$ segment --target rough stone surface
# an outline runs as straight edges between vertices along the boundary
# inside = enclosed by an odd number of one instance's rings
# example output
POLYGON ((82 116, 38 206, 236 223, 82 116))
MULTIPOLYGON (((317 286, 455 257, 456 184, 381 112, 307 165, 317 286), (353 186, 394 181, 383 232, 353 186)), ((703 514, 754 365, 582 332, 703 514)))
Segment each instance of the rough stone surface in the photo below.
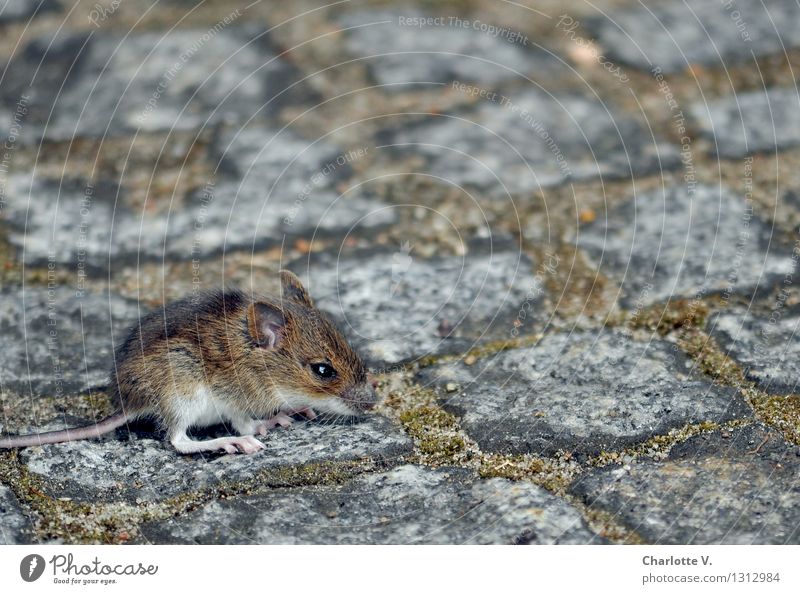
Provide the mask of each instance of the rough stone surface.
POLYGON ((90 272, 104 271, 117 265, 164 258, 191 259, 210 257, 226 251, 257 248, 279 243, 284 236, 308 236, 352 229, 369 229, 392 222, 394 213, 379 201, 354 193, 341 195, 332 188, 337 179, 337 158, 345 152, 328 143, 312 144, 289 132, 278 135, 275 130, 258 127, 244 131, 235 141, 226 136, 219 140, 218 153, 226 173, 176 203, 167 213, 135 211, 126 205, 125 194, 115 185, 104 183, 92 185, 38 178, 25 174, 11 175, 7 184, 3 216, 9 223, 9 240, 20 252, 24 263, 41 266, 54 262, 90 272))
POLYGON ((167 223, 161 218, 152 221, 148 218, 125 208, 118 186, 104 183, 96 185, 34 177, 29 174, 13 174, 8 180, 3 217, 9 224, 8 237, 10 243, 18 249, 21 260, 30 266, 45 266, 49 263, 65 266, 72 275, 106 268, 121 260, 135 260, 138 254, 162 254, 167 223))
POLYGON ((679 163, 675 147, 660 141, 654 142, 642 124, 630 116, 619 113, 595 97, 552 94, 531 88, 505 95, 498 93, 471 112, 427 116, 424 122, 404 126, 398 130, 385 132, 386 144, 396 143, 398 151, 423 155, 428 158, 430 172, 454 184, 478 187, 494 197, 509 193, 532 192, 570 180, 582 180, 600 176, 607 178, 622 178, 674 168, 679 163))
POLYGON ((0 484, 0 545, 26 544, 27 539, 24 534, 25 528, 30 524, 23 514, 16 498, 12 492, 7 486, 0 484))
POLYGON ((770 313, 760 315, 741 308, 719 313, 712 317, 708 324, 709 329, 726 352, 743 366, 747 375, 759 384, 762 389, 774 393, 797 393, 800 380, 800 308, 796 306, 789 308, 780 308, 770 313))
POLYGON ((557 58, 521 34, 508 39, 470 28, 476 21, 468 19, 466 28, 448 16, 438 17, 437 25, 419 27, 433 16, 417 11, 393 11, 367 10, 348 14, 339 19, 340 26, 346 30, 345 48, 353 57, 366 59, 372 77, 389 92, 399 92, 419 88, 435 88, 436 83, 449 83, 453 80, 492 85, 529 76, 536 77, 555 76, 562 65, 557 58))
POLYGON ((44 137, 50 140, 69 140, 75 137, 106 137, 139 131, 193 130, 226 120, 244 121, 258 112, 258 116, 270 115, 294 97, 287 89, 297 78, 294 71, 273 49, 264 29, 225 23, 217 28, 134 33, 126 37, 104 32, 47 35, 31 42, 8 66, 2 96, 7 104, 13 105, 23 94, 31 97, 22 141, 35 142, 44 137), (38 77, 31 81, 33 71, 38 77))
POLYGON ((665 301, 671 298, 690 298, 714 293, 727 294, 751 294, 759 289, 764 290, 793 270, 795 265, 788 250, 783 249, 776 239, 771 239, 772 228, 754 216, 750 205, 726 188, 698 185, 693 191, 684 186, 671 186, 663 190, 639 194, 580 230, 577 240, 578 245, 589 253, 592 264, 620 283, 623 302, 632 307, 665 301))
MULTIPOLYGON (((141 423, 96 440, 23 449, 8 459, 0 490, 0 539, 48 542, 392 542, 599 542, 581 518, 616 542, 623 524, 649 542, 756 541, 795 542, 797 461, 773 456, 781 442, 750 436, 746 451, 721 437, 668 448, 715 421, 764 422, 794 443, 797 364, 798 275, 791 245, 797 230, 799 103, 792 86, 800 10, 794 0, 694 0, 510 3, 492 1, 296 4, 125 0, 89 23, 95 5, 68 12, 65 1, 0 2, 0 433, 29 433, 82 425, 103 405, 88 395, 104 386, 112 352, 131 324, 163 296, 178 297, 199 286, 276 288, 278 268, 296 270, 319 306, 330 313, 367 361, 385 404, 356 424, 304 422, 265 436, 266 451, 253 455, 179 455, 163 438, 163 428, 141 423), (765 393, 741 395, 702 374, 720 353, 712 349, 702 366, 687 359, 680 329, 663 325, 649 338, 643 320, 668 303, 668 317, 709 307, 716 312, 705 328, 765 393), (555 486, 586 475, 603 514, 585 510, 590 491, 544 492, 529 480, 480 479, 475 472, 529 478, 539 461, 517 454, 541 455, 545 470, 533 480, 555 486), (698 150, 683 152, 678 115, 664 111, 670 92, 682 101, 684 123, 698 150), (618 481, 597 465, 618 458, 632 464, 618 481), (742 155, 755 154, 752 196, 743 184, 742 155), (780 172, 777 211, 770 208, 770 171, 780 172), (619 508, 629 484, 642 505, 619 508), (651 68, 662 68, 670 87, 656 84, 651 68)), ((198 439, 230 434, 230 427, 198 428, 198 439)))
POLYGON ((596 36, 604 54, 613 59, 647 71, 659 66, 664 72, 678 72, 696 63, 720 68, 752 59, 753 54, 757 56, 783 52, 800 44, 800 34, 795 24, 800 18, 800 8, 794 0, 772 0, 767 3, 739 1, 731 3, 700 0, 669 0, 641 6, 626 7, 586 21, 587 29, 596 36))
POLYGON ((452 382, 459 386, 458 392, 447 396, 443 406, 460 416, 465 430, 484 450, 491 451, 551 455, 560 450, 588 455, 617 450, 687 424, 708 421, 720 422, 752 415, 747 406, 733 390, 713 386, 706 381, 690 378, 691 362, 667 343, 659 341, 636 342, 617 332, 605 331, 596 334, 579 332, 546 336, 536 346, 505 351, 471 366, 461 363, 445 364, 422 372, 421 380, 442 385, 452 382))
POLYGON ((57 396, 86 390, 106 384, 112 363, 115 344, 123 338, 139 314, 137 304, 114 295, 86 292, 81 296, 69 288, 59 287, 50 292, 43 288, 30 288, 4 292, 2 296, 3 306, 0 310, 0 350, 2 361, 0 368, 0 388, 22 394, 57 396))
MULTIPOLYGON (((378 253, 359 259, 332 261, 322 259, 303 275, 318 307, 330 313, 355 345, 376 365, 392 364, 433 354, 467 348, 483 338, 510 338, 514 318, 529 289, 531 265, 529 260, 518 253, 502 252, 466 257, 448 257, 426 260, 413 257, 413 253, 400 249, 393 254, 378 253)), ((530 309, 534 312, 542 296, 536 296, 530 309)))
POLYGON ((800 145, 800 98, 795 88, 773 88, 765 91, 758 91, 738 93, 734 96, 704 103, 695 103, 690 110, 702 133, 713 141, 715 152, 723 157, 734 158, 753 153, 787 148, 800 145))
POLYGON ((504 479, 478 480, 465 470, 457 469, 432 470, 417 466, 402 466, 386 473, 363 476, 341 486, 298 489, 290 492, 278 490, 261 496, 243 498, 237 501, 214 503, 181 519, 142 529, 146 539, 155 542, 171 542, 217 544, 407 544, 583 544, 601 542, 600 538, 591 532, 575 509, 543 489, 528 483, 514 483, 504 479))
POLYGON ((754 425, 723 434, 699 435, 673 449, 669 461, 662 463, 645 462, 597 470, 578 480, 571 490, 590 506, 610 513, 649 542, 663 544, 799 544, 800 538, 800 457, 796 446, 790 446, 775 432, 761 425, 754 425))
POLYGON ((193 206, 175 215, 170 242, 176 253, 185 253, 195 247, 205 253, 226 249, 260 247, 269 242, 275 243, 285 235, 306 237, 373 228, 393 222, 395 213, 374 197, 361 194, 359 189, 341 194, 335 190, 337 183, 348 178, 352 172, 350 163, 366 155, 368 147, 341 148, 322 138, 309 142, 295 133, 258 126, 226 131, 216 139, 212 147, 212 153, 224 174, 217 186, 210 189, 214 199, 209 201, 201 191, 193 197, 193 206), (187 242, 187 234, 191 237, 192 245, 187 242))
MULTIPOLYGON (((264 439, 267 450, 251 455, 180 455, 168 442, 159 440, 152 433, 126 440, 124 431, 99 439, 29 448, 21 451, 20 458, 30 472, 45 478, 54 492, 83 501, 160 500, 186 492, 200 490, 224 482, 246 481, 258 473, 270 473, 278 481, 280 472, 298 466, 328 462, 352 461, 370 457, 390 463, 411 450, 411 440, 384 418, 372 415, 357 423, 326 424, 318 422, 297 423, 290 428, 271 431, 264 439)), ((219 435, 228 435, 222 429, 219 435)), ((61 427, 46 427, 50 430, 61 427)))

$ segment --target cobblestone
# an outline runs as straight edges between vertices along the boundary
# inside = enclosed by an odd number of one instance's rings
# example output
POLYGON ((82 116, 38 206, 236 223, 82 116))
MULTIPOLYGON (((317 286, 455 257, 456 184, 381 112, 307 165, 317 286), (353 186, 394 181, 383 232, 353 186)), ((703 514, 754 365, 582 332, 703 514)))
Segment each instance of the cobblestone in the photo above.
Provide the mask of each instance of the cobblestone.
POLYGON ((555 455, 559 450, 586 456, 620 449, 685 425, 706 422, 720 422, 752 416, 743 400, 732 390, 713 386, 700 378, 692 378, 692 366, 685 356, 675 352, 672 346, 662 341, 636 342, 617 332, 606 331, 597 334, 580 332, 550 335, 534 346, 506 351, 472 365, 458 362, 423 371, 421 379, 443 385, 454 381, 460 388, 457 394, 445 394, 444 407, 460 416, 467 432, 484 450, 506 453, 555 455))
MULTIPOLYGON (((271 292, 282 267, 298 272, 318 306, 330 314, 368 363, 384 402, 360 421, 299 422, 263 437, 267 449, 254 455, 179 455, 147 421, 96 439, 0 453, 0 542, 277 543, 798 543, 798 303, 796 238, 800 112, 792 72, 800 46, 798 3, 680 0, 659 2, 539 3, 535 9, 490 2, 364 4, 254 3, 246 7, 129 0, 91 22, 93 6, 67 11, 64 3, 10 1, 0 18, 0 433, 27 433, 76 426, 111 411, 106 386, 113 348, 140 315, 192 289, 222 287, 271 292)), ((199 430, 197 437, 228 435, 228 427, 199 430)))
POLYGON ((587 20, 587 27, 595 34, 603 49, 613 59, 648 71, 657 66, 665 72, 678 72, 696 64, 721 68, 759 56, 775 53, 800 45, 800 36, 793 24, 800 16, 800 8, 791 0, 775 0, 765 4, 740 1, 728 2, 709 2, 702 0, 670 0, 651 6, 637 6, 616 10, 605 16, 587 20))
POLYGON ((719 313, 708 322, 714 336, 718 338, 723 349, 746 369, 747 375, 758 383, 761 388, 769 392, 790 394, 798 392, 798 380, 800 374, 800 311, 796 306, 788 309, 780 308, 773 312, 761 315, 740 308, 733 310, 719 313))
POLYGON ((148 540, 208 544, 496 544, 582 544, 603 541, 589 530, 575 509, 542 489, 531 484, 510 482, 504 479, 477 480, 466 471, 457 469, 430 470, 417 466, 403 466, 386 473, 366 476, 337 487, 308 488, 291 491, 274 491, 262 496, 249 497, 233 502, 214 503, 180 520, 149 528, 145 526, 142 531, 148 540))
POLYGON ((598 470, 577 481, 572 490, 589 505, 609 512, 650 542, 663 544, 797 544, 800 540, 800 507, 796 504, 800 489, 797 448, 788 446, 777 433, 763 426, 757 425, 730 432, 696 436, 673 450, 670 460, 664 463, 641 463, 598 470))
POLYGON ((664 141, 653 141, 640 122, 626 114, 615 113, 614 108, 597 99, 573 95, 554 95, 532 88, 520 92, 496 93, 473 111, 429 116, 423 122, 404 125, 401 129, 383 134, 389 141, 397 144, 399 152, 412 152, 427 157, 431 173, 459 186, 474 186, 494 197, 531 192, 572 180, 585 180, 600 176, 613 179, 653 173, 679 165, 677 150, 664 141))
POLYGON ((713 142, 715 152, 726 158, 735 158, 758 152, 773 152, 777 149, 789 148, 800 144, 800 99, 795 88, 774 88, 764 91, 744 92, 718 100, 694 104, 690 110, 703 134, 713 142))
POLYGON ((238 18, 235 10, 206 30, 181 30, 135 33, 125 36, 97 31, 91 35, 65 32, 41 37, 33 41, 9 63, 5 72, 2 97, 11 106, 23 95, 30 96, 22 140, 31 144, 42 139, 61 141, 82 137, 102 137, 144 132, 200 129, 226 120, 243 121, 254 115, 274 114, 277 108, 292 99, 292 93, 283 91, 297 80, 296 72, 276 54, 265 31, 256 27, 233 24, 238 18))
POLYGON ((612 209, 607 216, 580 230, 577 242, 589 255, 593 264, 620 283, 623 302, 631 308, 677 298, 692 298, 712 294, 720 294, 729 298, 732 294, 749 295, 766 289, 793 272, 796 265, 789 251, 773 238, 771 226, 753 215, 752 206, 729 189, 703 185, 690 187, 675 185, 664 189, 641 194, 612 209))
POLYGON ((16 498, 9 488, 0 483, 0 545, 25 544, 27 540, 24 533, 29 523, 22 511, 16 498))
MULTIPOLYGON (((488 338, 509 339, 520 304, 526 299, 531 267, 530 260, 513 252, 501 252, 467 257, 445 257, 428 260, 415 258, 401 248, 391 255, 383 253, 345 260, 325 261, 312 265, 308 273, 309 288, 320 308, 331 312, 351 339, 377 365, 388 365, 466 348, 488 338)), ((541 296, 535 296, 533 303, 541 301, 541 296)))
POLYGON ((106 385, 113 360, 114 347, 138 316, 138 304, 113 295, 91 292, 86 292, 81 295, 66 287, 58 287, 51 292, 47 289, 33 287, 7 292, 3 296, 4 307, 0 311, 0 348, 3 354, 3 366, 0 372, 0 385, 4 391, 8 390, 21 394, 56 397, 106 385))

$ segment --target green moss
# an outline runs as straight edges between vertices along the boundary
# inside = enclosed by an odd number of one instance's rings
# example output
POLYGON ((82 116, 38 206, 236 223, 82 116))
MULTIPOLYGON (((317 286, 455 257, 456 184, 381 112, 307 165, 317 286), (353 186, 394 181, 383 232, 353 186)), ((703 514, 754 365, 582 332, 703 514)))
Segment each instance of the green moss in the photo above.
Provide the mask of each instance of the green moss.
POLYGON ((466 439, 461 433, 460 427, 455 417, 434 404, 424 404, 404 410, 399 414, 399 419, 407 433, 414 441, 420 461, 433 466, 457 464, 469 457, 469 447, 466 439))
MULTIPOLYGON (((577 315, 584 318, 606 319, 613 308, 613 300, 608 299, 609 280, 602 272, 591 266, 576 247, 567 243, 557 244, 553 249, 537 249, 533 244, 528 247, 534 255, 535 262, 550 262, 553 254, 558 258, 558 264, 549 269, 539 268, 537 270, 544 282, 544 286, 550 295, 557 298, 554 314, 565 320, 574 320, 577 315)), ((574 218, 577 213, 570 213, 570 218, 574 218)), ((593 217, 595 211, 590 211, 593 217)), ((573 203, 571 199, 568 204, 573 203)))
POLYGON ((678 330, 686 330, 703 327, 709 314, 709 306, 703 301, 697 299, 669 301, 668 306, 658 305, 650 306, 631 313, 627 318, 626 322, 629 328, 640 328, 655 331, 662 335, 678 330))
POLYGON ((722 428, 733 428, 748 423, 748 421, 736 420, 723 424, 707 421, 695 424, 688 424, 676 429, 671 429, 668 433, 654 436, 641 443, 619 451, 611 452, 602 452, 586 461, 588 465, 594 467, 601 467, 611 464, 618 464, 632 461, 638 458, 643 457, 655 460, 662 460, 666 458, 674 445, 681 443, 696 435, 713 432, 722 428))
POLYGON ((788 441, 800 445, 800 396, 796 395, 781 396, 768 394, 758 389, 755 383, 747 379, 741 367, 733 360, 725 354, 713 338, 702 332, 691 331, 685 333, 679 341, 679 345, 698 363, 702 371, 712 377, 720 384, 737 388, 745 399, 753 408, 757 418, 781 432, 788 441))
POLYGON ((541 340, 542 335, 538 334, 533 334, 529 335, 523 335, 512 338, 496 340, 487 342, 472 348, 463 354, 451 355, 453 354, 431 355, 426 356, 403 368, 406 370, 411 371, 428 367, 438 364, 464 360, 469 366, 478 360, 477 359, 496 354, 503 351, 535 345, 541 340))
POLYGON ((545 462, 539 458, 530 457, 532 456, 488 454, 483 457, 479 471, 480 476, 486 478, 500 477, 512 480, 521 480, 544 472, 546 468, 545 462))
POLYGON ((404 462, 402 458, 394 458, 391 464, 387 461, 377 461, 370 459, 340 462, 326 462, 288 467, 275 470, 266 470, 250 480, 251 490, 256 491, 266 488, 286 488, 303 486, 341 484, 359 475, 384 470, 396 464, 404 462))
POLYGON ((163 509, 163 504, 147 504, 139 507, 125 503, 92 504, 48 497, 42 478, 33 475, 19 462, 17 451, 2 454, 2 464, 0 464, 0 480, 11 488, 17 498, 27 509, 34 522, 35 537, 39 540, 59 540, 65 543, 106 543, 123 542, 135 534, 135 529, 141 522, 156 518, 163 509))
POLYGON ((499 477, 517 481, 522 480, 534 483, 558 495, 564 495, 568 487, 577 475, 581 472, 581 468, 568 453, 560 453, 553 458, 542 458, 531 455, 482 454, 480 458, 479 475, 485 478, 499 477))
POLYGON ((785 438, 796 445, 800 445, 800 395, 772 395, 761 393, 752 393, 749 399, 759 418, 782 433, 785 438))
POLYGON ((0 408, 3 412, 4 432, 13 433, 27 427, 39 425, 45 420, 52 420, 60 418, 65 414, 73 415, 81 418, 88 422, 101 419, 114 411, 115 405, 105 391, 92 391, 91 392, 66 394, 58 396, 52 395, 45 395, 32 399, 28 396, 6 392, 0 393, 0 408))
POLYGON ((723 385, 739 388, 752 386, 750 381, 746 380, 743 370, 720 349, 715 339, 700 331, 692 330, 682 334, 678 342, 679 346, 693 359, 697 362, 702 371, 723 385))

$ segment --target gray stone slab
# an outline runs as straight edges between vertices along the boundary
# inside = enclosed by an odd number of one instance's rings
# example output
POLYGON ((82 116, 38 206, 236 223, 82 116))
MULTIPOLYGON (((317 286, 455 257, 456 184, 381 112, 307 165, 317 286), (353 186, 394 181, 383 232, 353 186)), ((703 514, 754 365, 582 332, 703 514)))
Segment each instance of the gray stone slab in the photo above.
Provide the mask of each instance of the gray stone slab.
POLYGON ((543 49, 521 32, 497 26, 495 30, 481 30, 481 25, 492 25, 482 21, 453 15, 437 16, 414 10, 395 11, 387 10, 363 10, 346 14, 337 21, 345 32, 345 48, 355 59, 365 59, 374 80, 388 92, 400 92, 420 88, 435 88, 436 83, 448 83, 454 80, 491 85, 512 80, 524 81, 526 77, 552 77, 565 67, 555 56, 543 49))
POLYGON ((75 137, 100 137, 141 132, 197 129, 224 121, 244 121, 261 109, 260 117, 271 115, 288 102, 296 99, 299 88, 287 90, 298 78, 296 71, 278 56, 263 28, 240 25, 234 10, 209 29, 180 29, 169 32, 142 32, 124 36, 104 31, 94 31, 90 34, 62 32, 46 35, 33 41, 9 64, 1 95, 7 108, 15 103, 23 93, 32 96, 21 141, 36 142, 43 137, 49 140, 69 140, 75 137))
POLYGON ((748 377, 758 383, 760 388, 768 392, 789 394, 799 392, 798 383, 800 379, 800 307, 795 306, 790 308, 782 307, 768 313, 757 314, 742 308, 737 308, 716 314, 708 321, 708 328, 726 352, 743 366, 748 377))
POLYGON ((757 91, 738 93, 732 96, 713 101, 695 103, 691 108, 691 113, 703 135, 711 139, 714 144, 714 151, 722 157, 734 158, 758 152, 778 150, 800 145, 800 96, 795 88, 772 88, 765 91, 757 91))
POLYGON ((11 490, 7 486, 0 484, 0 545, 4 545, 25 544, 28 540, 25 535, 25 529, 31 524, 26 518, 21 509, 18 501, 11 490))
POLYGON ((678 72, 693 64, 721 67, 752 60, 752 56, 781 53, 790 48, 800 46, 800 36, 796 24, 800 18, 800 8, 794 0, 769 0, 763 3, 738 0, 727 2, 700 0, 667 0, 617 9, 604 16, 587 19, 585 25, 598 41, 604 54, 614 60, 646 70, 659 67, 665 72, 678 72))
POLYGON ((341 486, 278 490, 265 495, 215 502, 196 512, 158 525, 143 526, 142 531, 147 541, 160 543, 247 544, 575 544, 598 543, 603 541, 590 531, 577 511, 563 500, 532 484, 501 479, 479 480, 465 470, 448 468, 433 470, 417 466, 402 466, 385 473, 361 476, 341 486))
POLYGON ((248 481, 258 472, 275 472, 275 480, 280 480, 279 472, 294 466, 332 462, 350 461, 372 458, 391 464, 397 457, 410 452, 412 447, 410 439, 388 420, 372 414, 358 422, 333 424, 314 422, 297 423, 288 429, 277 429, 262 438, 268 449, 253 455, 180 455, 169 443, 152 436, 133 435, 131 440, 124 439, 125 431, 99 439, 21 449, 20 458, 30 472, 45 479, 51 496, 66 496, 85 501, 157 501, 186 492, 201 490, 222 482, 248 481))
POLYGON ((637 342, 614 330, 595 333, 550 334, 534 346, 505 351, 470 366, 460 362, 442 364, 422 371, 420 378, 423 383, 443 386, 454 383, 458 387, 454 393, 444 393, 444 407, 461 417, 463 428, 485 451, 552 455, 561 449, 582 456, 618 450, 687 424, 708 421, 720 422, 752 416, 749 408, 733 389, 713 386, 702 378, 691 378, 692 363, 671 345, 663 341, 637 342))
POLYGON ((216 149, 224 171, 216 181, 204 184, 185 198, 176 197, 174 207, 164 213, 130 209, 126 204, 124 191, 111 184, 81 185, 78 181, 33 178, 28 174, 10 175, 5 190, 3 215, 9 224, 8 238, 26 264, 42 266, 52 262, 91 273, 104 272, 115 265, 166 258, 201 259, 234 250, 250 250, 280 244, 285 235, 298 237, 370 230, 393 221, 397 213, 380 202, 357 191, 341 195, 333 189, 347 166, 338 167, 339 157, 350 154, 329 143, 311 143, 290 132, 280 133, 270 128, 257 127, 244 131, 237 140, 221 139, 216 149))
MULTIPOLYGON (((330 313, 357 349, 376 367, 420 358, 426 355, 465 350, 481 340, 510 338, 514 320, 531 287, 531 262, 523 255, 511 251, 427 259, 415 258, 413 248, 400 247, 393 253, 376 253, 336 260, 330 255, 319 258, 305 271, 299 270, 318 307, 330 313)), ((544 299, 540 293, 530 298, 530 309, 523 330, 536 320, 541 321, 544 315, 537 305, 544 299)))
POLYGON ((338 183, 352 175, 351 163, 364 157, 370 149, 364 146, 346 149, 323 139, 309 141, 290 131, 255 125, 244 128, 228 129, 216 136, 211 152, 221 171, 220 181, 213 187, 199 191, 191 196, 187 208, 170 213, 168 251, 179 256, 198 252, 203 255, 234 249, 250 249, 270 243, 279 244, 284 235, 310 237, 334 233, 368 231, 396 220, 396 212, 374 196, 363 194, 360 188, 342 195, 335 189, 338 183))
POLYGON ((601 176, 605 178, 625 178, 673 168, 679 164, 678 153, 674 147, 660 140, 653 141, 647 128, 630 114, 622 114, 596 97, 547 93, 538 89, 528 88, 503 95, 498 93, 471 111, 428 116, 421 122, 417 121, 382 134, 380 143, 392 145, 400 152, 411 152, 427 157, 431 174, 443 177, 445 182, 479 188, 490 196, 501 197, 509 193, 529 193, 572 180, 583 180, 601 176))
POLYGON ((689 187, 679 185, 641 194, 610 211, 607 216, 599 215, 597 221, 580 229, 576 244, 588 252, 590 262, 603 273, 620 283, 622 303, 631 307, 665 301, 671 298, 688 298, 715 293, 722 294, 751 294, 759 290, 766 290, 793 271, 795 264, 788 249, 783 249, 773 236, 771 227, 753 215, 752 206, 725 187, 698 185, 689 187))
POLYGON ((243 127, 225 126, 215 134, 210 147, 210 155, 219 169, 238 178, 251 174, 263 176, 262 181, 268 184, 265 190, 274 184, 285 183, 289 192, 299 193, 312 177, 319 174, 313 187, 327 187, 350 176, 352 172, 350 162, 366 155, 370 148, 364 146, 362 154, 339 147, 324 137, 311 140, 304 139, 289 129, 282 129, 256 124, 251 124, 243 127), (343 162, 337 163, 338 157, 346 157, 343 162))
POLYGON ((0 310, 0 388, 22 394, 57 396, 78 392, 105 385, 112 365, 115 343, 121 340, 139 316, 138 305, 113 294, 86 292, 80 295, 73 289, 62 287, 50 289, 36 287, 3 292, 0 310))
POLYGON ((55 11, 59 9, 58 3, 54 0, 5 0, 0 10, 0 24, 4 24, 22 21, 26 21, 32 17, 55 11))
POLYGON ((133 213, 124 206, 123 194, 117 186, 106 183, 82 185, 75 181, 40 178, 26 173, 9 175, 6 189, 3 217, 8 223, 8 241, 18 249, 19 258, 28 266, 45 266, 49 264, 75 275, 108 269, 112 264, 124 259, 135 261, 137 254, 162 255, 167 220, 133 213))
POLYGON ((668 461, 661 463, 645 462, 594 471, 579 479, 570 489, 590 506, 612 514, 622 523, 642 536, 647 542, 663 544, 800 544, 800 449, 788 444, 775 432, 761 425, 754 425, 723 434, 699 435, 674 448, 668 461))

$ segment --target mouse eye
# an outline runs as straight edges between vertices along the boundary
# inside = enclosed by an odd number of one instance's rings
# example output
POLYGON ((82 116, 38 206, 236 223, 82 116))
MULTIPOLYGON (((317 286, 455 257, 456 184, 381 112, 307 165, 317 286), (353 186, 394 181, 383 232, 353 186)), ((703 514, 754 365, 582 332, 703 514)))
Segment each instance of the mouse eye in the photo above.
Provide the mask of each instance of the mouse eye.
POLYGON ((325 363, 312 363, 311 368, 314 373, 321 378, 326 379, 331 379, 335 377, 336 373, 335 369, 331 366, 325 363))

